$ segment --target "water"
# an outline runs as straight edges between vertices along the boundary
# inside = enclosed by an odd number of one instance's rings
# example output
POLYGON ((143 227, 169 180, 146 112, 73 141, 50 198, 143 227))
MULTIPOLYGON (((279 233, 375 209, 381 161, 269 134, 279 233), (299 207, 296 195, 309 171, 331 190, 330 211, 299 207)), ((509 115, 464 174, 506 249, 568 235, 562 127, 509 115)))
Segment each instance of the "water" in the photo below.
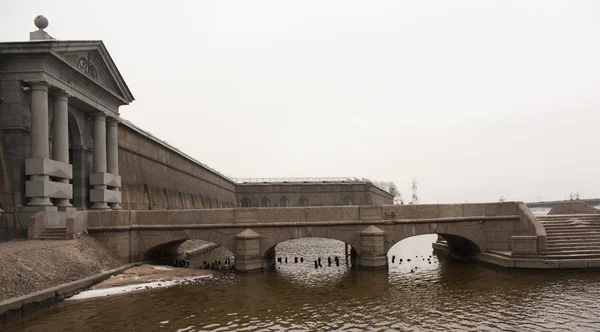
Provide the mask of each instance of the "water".
POLYGON ((89 300, 65 301, 3 328, 13 331, 208 331, 336 330, 415 331, 447 330, 480 331, 498 330, 505 331, 596 331, 600 329, 600 272, 544 271, 511 271, 467 262, 432 259, 431 265, 428 261, 434 236, 421 236, 402 241, 391 249, 388 256, 396 255, 396 262, 387 269, 370 271, 351 269, 343 260, 344 246, 341 242, 323 239, 302 239, 285 242, 276 247, 278 257, 288 257, 288 264, 277 264, 277 269, 263 273, 233 275, 226 283, 182 286, 89 300), (342 257, 340 267, 327 267, 327 255, 342 257), (313 260, 321 256, 323 267, 315 270, 313 260), (304 263, 293 264, 293 256, 304 257, 304 263))

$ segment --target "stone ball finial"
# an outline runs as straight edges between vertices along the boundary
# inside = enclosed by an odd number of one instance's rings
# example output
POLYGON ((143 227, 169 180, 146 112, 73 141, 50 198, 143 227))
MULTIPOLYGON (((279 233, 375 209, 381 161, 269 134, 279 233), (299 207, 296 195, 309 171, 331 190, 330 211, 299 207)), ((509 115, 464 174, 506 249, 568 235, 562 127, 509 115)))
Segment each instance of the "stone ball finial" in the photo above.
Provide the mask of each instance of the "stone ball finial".
POLYGON ((47 18, 42 15, 38 15, 34 20, 34 23, 36 27, 40 30, 41 30, 45 29, 48 25, 49 23, 47 18))

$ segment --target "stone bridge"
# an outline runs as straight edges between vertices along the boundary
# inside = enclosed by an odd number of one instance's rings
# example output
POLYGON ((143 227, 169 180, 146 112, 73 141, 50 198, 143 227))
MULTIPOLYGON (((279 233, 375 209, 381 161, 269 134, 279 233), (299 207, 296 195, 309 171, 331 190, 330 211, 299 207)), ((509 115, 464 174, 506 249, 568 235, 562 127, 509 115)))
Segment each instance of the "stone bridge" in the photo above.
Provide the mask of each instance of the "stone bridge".
MULTIPOLYGON (((513 255, 533 255, 544 254, 546 247, 546 233, 540 223, 524 204, 519 202, 498 203, 441 205, 406 205, 264 208, 240 208, 224 209, 129 211, 78 211, 67 219, 67 236, 72 238, 85 231, 102 243, 115 255, 125 262, 134 262, 162 257, 174 253, 180 244, 189 239, 198 239, 213 242, 229 249, 235 256, 236 269, 243 271, 260 270, 271 263, 274 258, 274 248, 279 243, 291 239, 307 237, 319 237, 339 240, 351 245, 353 258, 360 267, 387 267, 387 251, 399 241, 412 236, 427 234, 437 234, 446 240, 450 249, 460 254, 501 252, 513 255)), ((47 214, 38 214, 38 218, 47 218, 47 214)))

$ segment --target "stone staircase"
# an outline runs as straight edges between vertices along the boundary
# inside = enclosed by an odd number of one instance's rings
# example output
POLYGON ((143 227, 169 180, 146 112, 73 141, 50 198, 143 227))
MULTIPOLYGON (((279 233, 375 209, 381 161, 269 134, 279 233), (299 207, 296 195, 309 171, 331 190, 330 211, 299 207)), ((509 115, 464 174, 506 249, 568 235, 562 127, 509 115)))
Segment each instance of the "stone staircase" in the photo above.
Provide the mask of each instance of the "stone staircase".
POLYGON ((547 253, 546 258, 551 259, 577 259, 600 258, 600 215, 582 214, 577 215, 554 215, 538 216, 538 220, 543 224, 547 234, 547 253))
POLYGON ((65 240, 66 238, 66 228, 64 227, 46 227, 40 234, 35 237, 36 240, 65 240))

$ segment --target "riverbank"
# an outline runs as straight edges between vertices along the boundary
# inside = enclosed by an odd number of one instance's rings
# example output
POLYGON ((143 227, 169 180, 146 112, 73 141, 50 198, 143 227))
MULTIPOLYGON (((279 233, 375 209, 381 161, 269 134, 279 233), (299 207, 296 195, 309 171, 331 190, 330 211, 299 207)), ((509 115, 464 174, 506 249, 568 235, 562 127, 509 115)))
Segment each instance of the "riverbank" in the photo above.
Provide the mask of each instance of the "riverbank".
POLYGON ((41 240, 29 241, 13 241, 0 243, 0 297, 0 301, 25 295, 71 282, 120 267, 124 264, 111 255, 106 248, 93 238, 83 235, 80 239, 60 241, 41 240))
MULTIPOLYGON (((57 241, 25 240, 0 243, 0 314, 0 324, 69 297, 106 280, 110 280, 105 287, 111 287, 118 284, 134 285, 151 278, 157 279, 164 278, 170 279, 208 275, 209 272, 195 269, 155 268, 148 266, 138 267, 144 263, 124 264, 110 254, 108 250, 92 237, 84 236, 74 240, 57 241), (116 278, 119 274, 129 275, 129 280, 116 278), (157 273, 151 273, 153 269, 157 273)), ((218 246, 204 241, 194 240, 184 243, 178 251, 177 257, 186 257, 212 250, 218 246)))

